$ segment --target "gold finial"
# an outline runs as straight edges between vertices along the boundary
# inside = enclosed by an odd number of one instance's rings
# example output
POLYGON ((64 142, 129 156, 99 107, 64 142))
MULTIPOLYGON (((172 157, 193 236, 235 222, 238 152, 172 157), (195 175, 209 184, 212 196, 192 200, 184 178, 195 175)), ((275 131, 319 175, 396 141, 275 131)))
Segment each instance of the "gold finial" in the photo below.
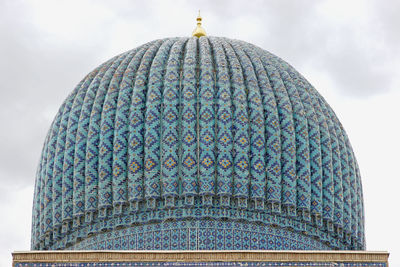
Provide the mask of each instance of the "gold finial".
POLYGON ((197 19, 197 26, 194 31, 193 30, 192 36, 195 36, 199 38, 202 36, 206 36, 206 33, 204 29, 201 25, 202 23, 202 19, 200 15, 200 9, 199 12, 197 19))

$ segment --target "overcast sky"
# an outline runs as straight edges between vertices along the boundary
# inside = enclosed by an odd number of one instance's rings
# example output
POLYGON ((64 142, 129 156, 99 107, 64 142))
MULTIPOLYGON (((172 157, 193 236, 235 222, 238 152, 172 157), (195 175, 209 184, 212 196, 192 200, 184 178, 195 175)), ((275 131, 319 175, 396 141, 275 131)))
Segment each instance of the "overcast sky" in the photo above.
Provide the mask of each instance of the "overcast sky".
POLYGON ((35 173, 45 136, 58 108, 77 83, 91 70, 113 56, 155 39, 174 36, 189 36, 194 28, 197 10, 201 9, 204 27, 208 35, 221 36, 243 40, 257 45, 279 56, 291 64, 310 81, 332 106, 346 129, 361 169, 366 217, 366 238, 368 250, 386 250, 391 253, 390 260, 391 266, 400 266, 400 173, 400 15, 400 1, 337 1, 286 0, 266 1, 199 1, 90 1, 86 0, 70 1, 40 0, 36 1, 0 0, 0 216, 0 266, 11 266, 11 250, 29 250, 32 199, 35 173))

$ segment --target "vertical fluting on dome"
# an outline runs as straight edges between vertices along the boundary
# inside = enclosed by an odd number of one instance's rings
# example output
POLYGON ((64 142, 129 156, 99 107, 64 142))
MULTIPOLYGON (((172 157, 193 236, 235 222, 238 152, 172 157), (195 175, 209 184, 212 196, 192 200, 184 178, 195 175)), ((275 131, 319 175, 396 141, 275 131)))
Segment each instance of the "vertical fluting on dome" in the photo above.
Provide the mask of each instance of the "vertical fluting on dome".
POLYGON ((160 89, 165 87, 164 81, 168 57, 170 53, 171 48, 174 44, 176 40, 170 40, 167 42, 163 43, 157 52, 153 60, 149 76, 149 89, 146 96, 145 131, 144 154, 144 192, 146 201, 148 202, 150 207, 155 208, 154 204, 156 199, 160 198, 164 188, 163 185, 163 181, 161 177, 163 156, 162 151, 162 143, 163 143, 161 134, 162 130, 163 115, 163 107, 165 106, 163 102, 163 93, 160 89))
POLYGON ((354 240, 357 236, 357 227, 358 219, 356 214, 357 210, 356 201, 356 193, 357 195, 356 188, 357 188, 356 183, 356 169, 355 160, 348 137, 343 128, 341 124, 340 123, 340 127, 343 133, 344 138, 345 140, 345 144, 347 149, 347 153, 349 162, 350 170, 350 175, 351 197, 350 201, 351 209, 351 234, 353 241, 352 239, 353 243, 356 240, 354 240))
POLYGON ((342 207, 342 195, 341 166, 339 150, 339 146, 336 132, 332 121, 325 106, 321 106, 317 98, 314 96, 315 105, 320 109, 325 119, 324 124, 328 124, 329 135, 322 136, 321 140, 321 144, 327 143, 331 145, 332 157, 332 162, 334 186, 334 216, 333 223, 336 228, 341 227, 342 223, 341 213, 342 207), (330 140, 328 139, 330 136, 330 140))
POLYGON ((335 127, 339 141, 339 148, 341 157, 342 175, 343 199, 343 227, 345 238, 346 243, 349 244, 350 240, 350 224, 351 226, 350 217, 350 206, 349 202, 350 198, 349 172, 349 165, 348 160, 347 153, 342 132, 340 128, 337 124, 336 117, 331 113, 331 119, 335 121, 335 127))
MULTIPOLYGON (((317 223, 320 223, 319 220, 321 212, 321 202, 319 197, 314 197, 313 201, 311 201, 312 193, 311 189, 310 168, 310 150, 308 126, 308 120, 305 114, 303 104, 297 91, 292 79, 287 72, 281 70, 280 74, 283 80, 285 81, 284 84, 287 89, 289 97, 293 110, 293 118, 295 129, 296 153, 297 195, 297 209, 307 216, 312 208, 317 223)), ((320 192, 321 182, 317 177, 313 177, 317 179, 313 185, 317 185, 317 190, 313 190, 313 192, 320 192)))
MULTIPOLYGON (((64 197, 69 196, 70 192, 66 189, 72 190, 72 187, 66 188, 66 181, 73 177, 68 178, 64 177, 64 164, 66 156, 65 152, 67 147, 68 129, 68 124, 74 101, 85 82, 88 77, 88 75, 75 89, 71 95, 67 98, 62 114, 59 131, 57 138, 56 157, 55 155, 54 168, 53 203, 53 212, 54 216, 53 219, 55 222, 53 227, 57 227, 57 231, 54 231, 53 236, 54 238, 54 232, 56 236, 61 235, 61 224, 69 224, 69 219, 73 216, 68 217, 66 211, 72 214, 72 206, 70 206, 65 202, 64 197), (71 209, 69 210, 67 209, 67 205, 71 209)), ((64 233, 66 230, 64 227, 64 233)), ((97 70, 93 72, 94 74, 97 70)))
POLYGON ((262 99, 264 111, 264 118, 265 123, 264 127, 265 131, 265 143, 266 179, 266 196, 268 207, 272 212, 280 212, 281 194, 281 131, 279 122, 279 118, 275 96, 265 69, 259 57, 253 49, 248 49, 250 48, 243 44, 243 49, 249 57, 254 67, 257 77, 258 84, 262 99))
POLYGON ((357 238, 358 236, 357 242, 362 244, 363 245, 362 249, 365 249, 365 238, 364 223, 365 219, 363 195, 361 180, 360 171, 358 167, 358 165, 356 162, 357 170, 357 179, 356 181, 358 185, 357 190, 358 196, 357 200, 358 212, 358 227, 357 238))
MULTIPOLYGON (((334 165, 334 158, 336 151, 336 141, 334 133, 332 132, 331 121, 325 117, 326 114, 322 111, 321 107, 312 93, 309 93, 312 104, 315 110, 316 114, 318 114, 317 119, 319 124, 320 134, 321 154, 323 182, 323 207, 324 211, 323 215, 328 231, 333 231, 333 227, 334 205, 333 207, 334 199, 334 175, 333 171, 334 165)), ((305 84, 306 88, 309 85, 305 84)))
MULTIPOLYGON (((316 218, 324 218, 324 208, 328 203, 324 202, 324 191, 329 189, 329 184, 327 186, 323 179, 324 175, 323 170, 329 170, 331 167, 331 161, 328 155, 330 152, 329 148, 324 150, 327 154, 324 158, 326 161, 322 163, 323 156, 322 156, 320 128, 317 118, 316 112, 312 104, 311 98, 305 89, 304 84, 295 72, 289 68, 287 71, 290 76, 293 80, 304 107, 304 112, 307 119, 308 132, 310 165, 309 164, 310 172, 311 194, 311 204, 309 212, 316 218)), ((331 192, 327 192, 325 199, 332 199, 331 192)), ((329 182, 330 172, 328 171, 326 173, 327 178, 325 179, 329 182)), ((308 217, 307 214, 302 214, 304 215, 308 217)))
POLYGON ((198 112, 198 85, 197 58, 198 44, 197 39, 192 38, 188 40, 185 49, 185 53, 183 61, 183 71, 182 84, 181 101, 186 104, 182 104, 181 116, 182 126, 181 143, 182 141, 181 152, 181 169, 182 195, 185 199, 185 205, 192 206, 194 205, 194 196, 196 196, 198 192, 198 181, 197 177, 198 171, 198 151, 197 147, 198 141, 197 126, 198 120, 197 116, 198 112))
POLYGON ((62 217, 64 222, 69 222, 73 219, 75 214, 73 214, 74 206, 73 196, 74 190, 74 183, 77 177, 73 175, 74 171, 75 164, 74 159, 74 153, 76 145, 76 135, 78 124, 79 119, 83 101, 87 91, 91 83, 98 73, 92 72, 82 85, 78 91, 72 102, 71 109, 69 113, 66 133, 65 144, 65 149, 62 167, 62 217))
POLYGON ((105 63, 85 77, 62 105, 47 135, 37 173, 32 224, 32 249, 89 248, 82 240, 107 237, 106 233, 124 234, 124 230, 137 234, 135 249, 270 249, 279 248, 277 240, 274 246, 263 243, 268 233, 294 233, 313 245, 293 245, 293 249, 328 248, 351 249, 364 249, 364 221, 361 182, 358 167, 346 133, 332 109, 311 85, 287 63, 272 54, 244 42, 215 37, 173 38, 154 41, 120 55, 105 63), (185 244, 173 240, 175 235, 189 238, 185 244), (196 239, 211 234, 208 242, 196 239), (152 242, 165 237, 164 243, 152 242), (232 243, 221 243, 233 237, 232 243), (155 236, 164 231, 166 236, 155 236), (239 239, 246 235, 250 240, 239 239), (255 229, 250 232, 246 225, 255 229), (318 241, 311 241, 314 236, 318 241))
POLYGON ((208 206, 212 206, 212 198, 215 194, 215 163, 216 161, 214 148, 215 142, 215 127, 214 123, 215 119, 215 107, 214 103, 215 91, 213 65, 210 50, 210 45, 207 38, 201 37, 199 40, 199 87, 198 91, 199 99, 199 114, 198 118, 199 122, 198 127, 199 145, 198 143, 199 157, 199 175, 198 179, 199 185, 199 194, 202 196, 204 205, 208 206))
MULTIPOLYGON (((41 219, 43 219, 43 217, 41 217, 41 213, 43 212, 41 198, 42 200, 44 194, 42 193, 43 191, 44 185, 44 180, 43 178, 41 179, 36 181, 35 184, 35 193, 33 207, 33 216, 35 216, 32 220, 33 231, 32 232, 32 239, 36 238, 36 240, 40 240, 42 237, 41 228, 41 219)), ((42 158, 40 162, 37 170, 37 174, 39 177, 43 177, 43 170, 45 169, 43 165, 44 165, 47 159, 48 158, 43 155, 47 155, 47 146, 48 138, 49 134, 47 134, 44 144, 45 144, 42 150, 42 158)))
POLYGON ((144 184, 143 180, 144 172, 144 136, 143 138, 144 129, 143 125, 144 119, 146 88, 149 70, 154 57, 162 44, 162 41, 158 41, 148 49, 145 54, 136 73, 136 76, 132 92, 129 115, 129 127, 128 131, 129 135, 128 140, 128 184, 130 207, 130 211, 137 211, 139 207, 139 201, 143 200, 144 194, 144 184))
MULTIPOLYGON (((114 214, 119 215, 123 213, 123 207, 129 205, 128 186, 128 145, 128 134, 129 120, 128 122, 129 111, 131 104, 131 98, 135 76, 134 74, 138 69, 144 55, 150 44, 148 44, 141 47, 129 63, 121 82, 120 89, 118 96, 116 113, 115 118, 115 128, 113 144, 114 147, 113 152, 113 161, 112 165, 113 173, 113 185, 112 183, 113 192, 114 214)), ((127 226, 125 221, 119 219, 115 223, 116 228, 117 227, 127 226)))
POLYGON ((249 190, 250 180, 249 173, 250 165, 249 156, 250 148, 248 106, 246 88, 244 84, 244 80, 241 66, 231 45, 227 42, 223 42, 230 71, 231 77, 231 87, 233 99, 233 140, 234 152, 233 167, 234 165, 233 186, 234 190, 233 195, 237 200, 239 208, 243 209, 247 208, 247 201, 245 200, 249 195, 249 190))
MULTIPOLYGON (((49 133, 48 149, 47 158, 45 182, 47 185, 45 188, 45 193, 44 193, 46 201, 44 208, 44 223, 45 221, 44 233, 48 232, 52 230, 53 220, 53 208, 52 210, 53 202, 53 187, 56 185, 53 185, 54 181, 53 182, 54 174, 54 160, 56 152, 57 137, 60 125, 61 116, 59 112, 50 128, 49 133)), ((61 110, 63 109, 63 105, 60 109, 61 110)))
POLYGON ((180 181, 179 177, 180 173, 180 144, 179 140, 181 140, 181 107, 180 103, 181 99, 180 90, 181 82, 181 68, 184 49, 182 48, 186 45, 187 39, 181 39, 174 43, 169 54, 164 80, 163 104, 162 117, 162 125, 161 129, 162 133, 162 148, 161 152, 162 166, 162 171, 161 176, 163 180, 162 185, 163 198, 167 207, 175 207, 175 199, 180 195, 179 185, 180 181))
POLYGON ((82 222, 83 224, 84 204, 82 197, 84 189, 84 176, 80 175, 83 172, 77 173, 79 167, 82 168, 82 164, 78 164, 80 159, 74 156, 80 144, 79 139, 82 137, 78 135, 79 122, 81 122, 83 106, 84 101, 87 95, 91 94, 93 90, 97 89, 98 84, 96 83, 108 67, 105 66, 99 69, 98 73, 93 73, 93 77, 88 78, 82 86, 75 98, 72 106, 68 121, 66 142, 63 166, 63 178, 62 182, 63 200, 62 204, 64 213, 63 218, 63 222, 67 224, 72 224, 73 227, 79 227, 82 222))
POLYGON ((81 221, 83 216, 85 215, 85 185, 87 182, 87 178, 85 174, 86 153, 89 127, 90 125, 90 116, 98 87, 99 87, 100 83, 109 67, 111 63, 107 63, 99 71, 91 83, 84 97, 80 113, 76 137, 76 146, 74 156, 74 163, 73 174, 74 178, 73 183, 73 213, 74 217, 79 218, 75 221, 81 221))
POLYGON ((281 183, 282 187, 282 198, 281 203, 284 208, 284 212, 291 216, 296 216, 296 165, 296 151, 295 129, 293 119, 293 111, 291 103, 285 87, 277 69, 268 59, 265 54, 261 54, 260 57, 268 76, 276 98, 279 120, 280 120, 281 130, 281 174, 283 178, 281 183))
MULTIPOLYGON (((294 121, 296 125, 296 163, 297 173, 303 173, 303 178, 299 177, 300 187, 306 192, 298 192, 297 199, 300 203, 307 199, 307 204, 304 205, 303 214, 305 220, 309 220, 309 214, 311 213, 316 223, 322 225, 322 186, 321 147, 319 129, 320 128, 317 124, 317 118, 311 103, 310 97, 304 87, 302 80, 297 77, 296 72, 289 67, 287 63, 271 55, 268 59, 279 67, 282 74, 283 79, 286 83, 291 100, 294 107, 294 121), (309 194, 309 198, 305 197, 309 194)), ((330 157, 326 161, 328 169, 330 166, 330 157)), ((324 152, 330 151, 328 147, 324 152)))
MULTIPOLYGON (((104 85, 105 92, 103 106, 101 111, 100 130, 99 143, 98 178, 98 203, 99 215, 104 218, 107 217, 113 206, 113 199, 118 197, 113 192, 113 179, 112 160, 114 147, 113 142, 114 138, 115 118, 121 79, 127 68, 129 63, 137 51, 135 49, 127 54, 118 65, 114 67, 112 72, 109 73, 110 77, 109 83, 104 85)), ((104 225, 103 229, 107 229, 109 226, 104 225)))
POLYGON ((217 182, 216 189, 217 194, 221 202, 221 206, 225 209, 230 206, 230 200, 232 196, 233 176, 233 158, 232 154, 233 148, 233 140, 232 129, 233 125, 232 102, 232 96, 230 88, 229 71, 225 53, 220 40, 212 38, 209 38, 210 42, 213 48, 216 88, 217 90, 216 97, 216 143, 217 161, 221 164, 217 164, 216 175, 217 182))
MULTIPOLYGON (((87 143, 85 157, 85 175, 86 179, 85 184, 85 211, 86 215, 85 221, 90 222, 95 212, 97 212, 101 204, 100 199, 103 199, 99 192, 100 180, 105 178, 104 177, 100 178, 99 165, 100 145, 101 118, 103 111, 103 107, 110 81, 120 63, 126 55, 125 54, 116 58, 105 71, 99 83, 90 114, 89 121, 89 129, 87 135, 87 143)), ((92 99, 88 99, 91 103, 92 99)), ((104 176, 104 173, 100 174, 104 176)))
POLYGON ((248 106, 249 125, 248 128, 250 149, 249 153, 250 181, 250 198, 254 201, 256 209, 264 209, 266 177, 265 166, 265 149, 264 112, 261 100, 261 96, 254 70, 250 60, 238 44, 232 43, 232 47, 239 59, 244 77, 244 86, 246 90, 248 106))

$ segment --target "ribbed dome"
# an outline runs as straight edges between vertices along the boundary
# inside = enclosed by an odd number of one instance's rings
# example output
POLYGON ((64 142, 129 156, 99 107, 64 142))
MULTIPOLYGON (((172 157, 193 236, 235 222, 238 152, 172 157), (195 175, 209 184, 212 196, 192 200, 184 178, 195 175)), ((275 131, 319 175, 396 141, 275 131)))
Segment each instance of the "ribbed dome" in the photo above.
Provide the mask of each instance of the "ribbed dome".
POLYGON ((346 133, 333 111, 315 89, 291 66, 279 58, 253 45, 240 41, 216 37, 171 38, 153 41, 111 59, 87 75, 67 98, 59 110, 46 138, 36 178, 32 230, 32 249, 310 249, 364 249, 364 221, 362 191, 358 167, 346 133))

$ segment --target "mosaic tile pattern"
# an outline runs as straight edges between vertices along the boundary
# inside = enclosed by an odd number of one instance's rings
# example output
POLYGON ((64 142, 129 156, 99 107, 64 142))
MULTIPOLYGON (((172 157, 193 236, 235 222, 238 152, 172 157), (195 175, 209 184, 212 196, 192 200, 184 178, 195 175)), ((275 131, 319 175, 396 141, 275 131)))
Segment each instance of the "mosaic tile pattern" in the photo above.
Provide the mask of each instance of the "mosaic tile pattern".
MULTIPOLYGON (((47 135, 36 177, 32 227, 32 249, 98 249, 100 243, 107 245, 108 235, 125 231, 130 233, 117 237, 122 239, 135 233, 144 249, 263 249, 282 249, 281 245, 260 245, 272 229, 302 237, 307 241, 289 243, 290 249, 364 249, 364 219, 361 181, 356 160, 346 133, 333 111, 323 98, 296 70, 287 63, 266 51, 245 42, 216 37, 171 38, 153 41, 115 57, 100 66, 83 79, 63 103, 47 135), (185 225, 169 229, 169 221, 175 221, 178 225, 192 220, 197 221, 195 245, 185 225), (217 225, 241 224, 231 235, 217 225), (188 239, 182 243, 173 238, 163 242, 166 231, 172 236, 178 235, 188 239), (246 225, 264 229, 255 231, 254 243, 252 232, 244 229, 246 225), (214 228, 201 227, 202 222, 214 224, 214 228), (79 245, 94 239, 98 240, 86 246, 79 245), (200 234, 204 229, 210 236, 200 234), (218 243, 220 235, 226 239, 218 243), (215 242, 204 242, 211 237, 215 242)), ((128 249, 130 241, 112 244, 110 249, 128 249)))
POLYGON ((306 250, 328 250, 331 248, 323 242, 310 235, 306 235, 276 227, 265 226, 261 224, 212 220, 187 220, 171 222, 165 222, 140 226, 135 226, 124 229, 119 229, 89 237, 68 248, 68 250, 181 250, 278 250, 293 250, 297 249, 306 250))

